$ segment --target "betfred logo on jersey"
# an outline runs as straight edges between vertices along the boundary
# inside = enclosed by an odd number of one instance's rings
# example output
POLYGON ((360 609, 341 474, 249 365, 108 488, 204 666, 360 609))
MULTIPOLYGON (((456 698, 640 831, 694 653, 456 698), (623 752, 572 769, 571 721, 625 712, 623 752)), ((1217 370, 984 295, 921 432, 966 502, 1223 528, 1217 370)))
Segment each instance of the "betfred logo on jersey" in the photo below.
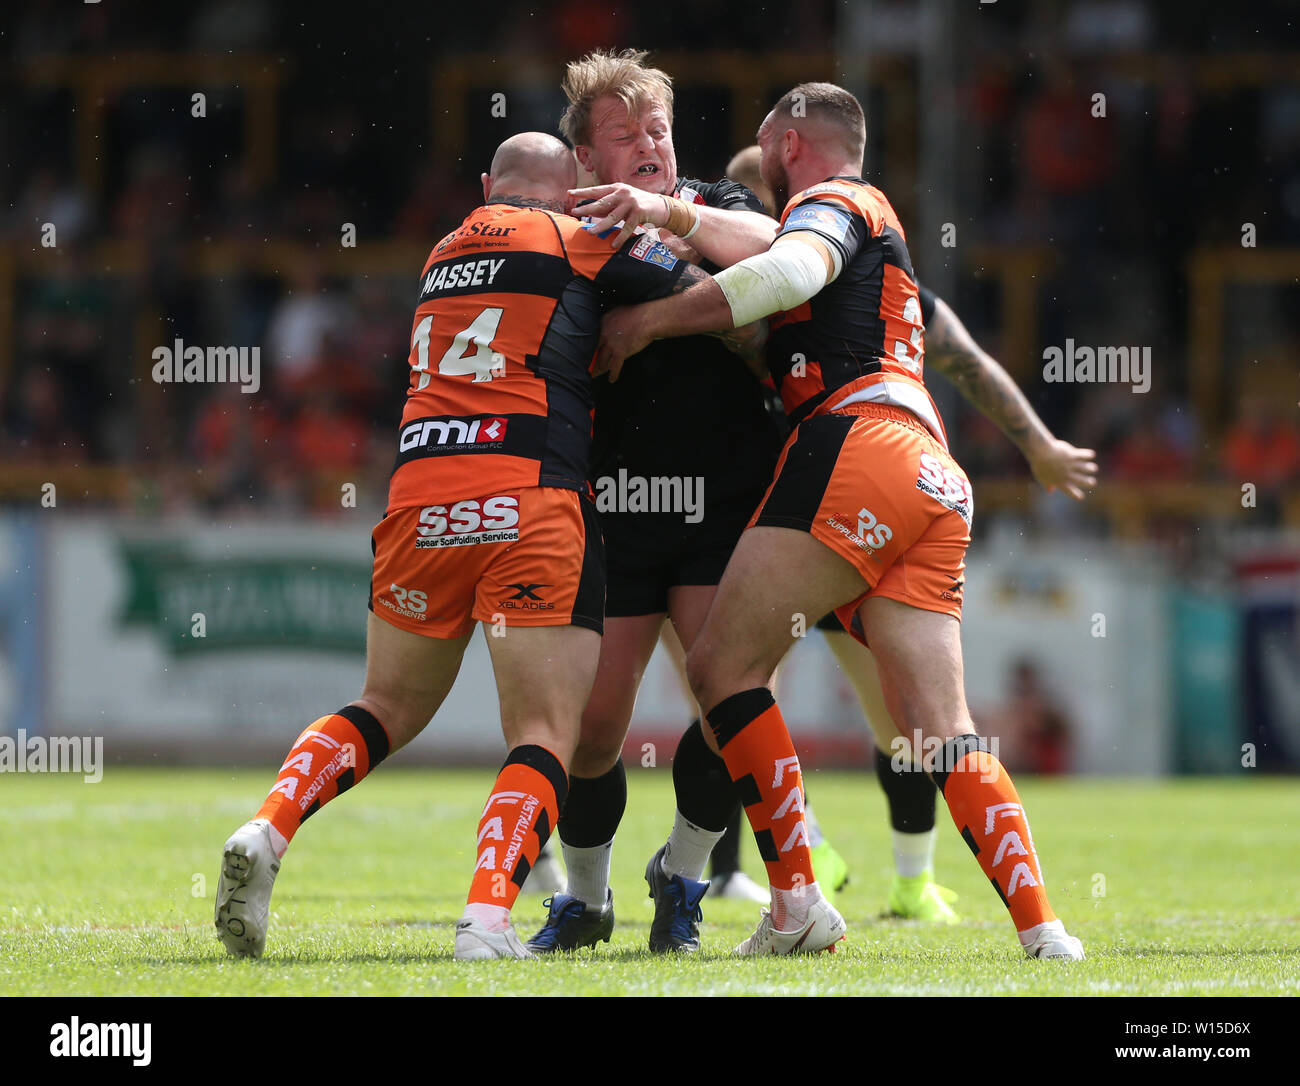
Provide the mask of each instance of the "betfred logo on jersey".
POLYGON ((647 235, 642 237, 629 251, 629 255, 634 258, 645 262, 654 264, 670 270, 676 265, 677 259, 670 250, 647 235))
POLYGON ((969 527, 973 517, 973 494, 969 483, 963 474, 948 467, 930 453, 922 453, 916 487, 920 490, 959 514, 969 527))
POLYGON ((503 442, 505 438, 508 422, 504 417, 470 418, 445 416, 415 420, 403 427, 400 433, 399 450, 404 453, 419 449, 455 451, 464 451, 468 448, 503 442))
POLYGON ((420 513, 415 548, 422 549, 518 541, 519 501, 518 495, 500 495, 484 499, 465 499, 449 506, 437 505, 423 508, 420 513))

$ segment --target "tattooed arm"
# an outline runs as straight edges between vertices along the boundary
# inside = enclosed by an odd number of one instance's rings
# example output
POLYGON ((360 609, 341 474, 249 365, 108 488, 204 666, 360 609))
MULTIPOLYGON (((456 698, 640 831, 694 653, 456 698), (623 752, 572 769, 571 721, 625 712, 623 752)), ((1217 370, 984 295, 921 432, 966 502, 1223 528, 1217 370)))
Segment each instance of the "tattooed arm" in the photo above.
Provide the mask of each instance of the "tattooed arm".
POLYGON ((935 298, 935 313, 925 330, 926 363, 952 381, 964 398, 995 423, 1025 456, 1037 480, 1049 491, 1059 488, 1080 501, 1096 483, 1097 469, 1094 450, 1082 449, 1055 437, 1040 419, 1018 386, 996 360, 982 350, 950 307, 941 299, 935 298))

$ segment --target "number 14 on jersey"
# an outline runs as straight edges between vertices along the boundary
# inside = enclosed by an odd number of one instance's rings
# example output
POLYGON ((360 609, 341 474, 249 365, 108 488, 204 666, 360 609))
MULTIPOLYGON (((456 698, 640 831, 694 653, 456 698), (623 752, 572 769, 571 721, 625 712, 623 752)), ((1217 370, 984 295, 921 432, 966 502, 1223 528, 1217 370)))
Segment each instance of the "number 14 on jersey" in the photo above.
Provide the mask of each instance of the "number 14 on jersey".
MULTIPOLYGON (((447 376, 473 376, 474 382, 487 381, 504 374, 505 358, 492 350, 492 340, 496 335, 504 309, 499 307, 487 307, 482 310, 469 325, 455 335, 438 363, 438 373, 447 376)), ((429 349, 433 315, 428 315, 418 323, 413 333, 412 348, 417 354, 412 370, 420 375, 415 391, 424 390, 430 382, 429 363, 429 349)))

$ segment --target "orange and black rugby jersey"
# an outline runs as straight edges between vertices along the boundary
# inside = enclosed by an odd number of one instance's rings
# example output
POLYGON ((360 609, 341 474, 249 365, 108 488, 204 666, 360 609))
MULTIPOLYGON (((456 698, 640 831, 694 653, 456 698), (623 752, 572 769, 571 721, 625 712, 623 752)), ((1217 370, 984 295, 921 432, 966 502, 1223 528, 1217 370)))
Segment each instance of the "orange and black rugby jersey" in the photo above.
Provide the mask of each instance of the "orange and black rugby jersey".
POLYGON ((602 311, 618 304, 631 304, 668 295, 686 266, 661 244, 635 235, 616 251, 569 215, 493 202, 473 212, 433 249, 422 274, 411 340, 411 374, 388 501, 388 511, 438 500, 455 500, 513 487, 551 486, 584 491, 587 485, 592 405, 590 367, 597 343, 602 311))
POLYGON ((769 368, 791 424, 850 402, 882 402, 911 409, 946 446, 942 423, 922 380, 924 349, 922 309, 903 229, 884 194, 860 178, 836 177, 798 193, 786 205, 778 235, 810 230, 839 252, 844 262, 840 275, 805 304, 772 317, 767 354, 769 368))

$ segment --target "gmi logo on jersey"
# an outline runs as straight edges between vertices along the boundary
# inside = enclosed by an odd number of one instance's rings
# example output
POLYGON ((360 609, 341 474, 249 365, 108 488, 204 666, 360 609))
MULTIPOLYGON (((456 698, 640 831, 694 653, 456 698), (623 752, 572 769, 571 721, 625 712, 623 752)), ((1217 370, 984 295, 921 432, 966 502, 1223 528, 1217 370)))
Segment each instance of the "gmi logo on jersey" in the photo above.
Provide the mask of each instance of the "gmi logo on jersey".
POLYGON ((466 499, 449 506, 436 505, 423 508, 420 513, 415 548, 422 549, 518 541, 519 501, 518 495, 501 495, 483 499, 466 499))
POLYGON ((399 441, 399 450, 404 453, 419 449, 462 452, 475 447, 504 442, 508 421, 505 417, 469 418, 444 416, 435 418, 416 419, 402 428, 399 441))

